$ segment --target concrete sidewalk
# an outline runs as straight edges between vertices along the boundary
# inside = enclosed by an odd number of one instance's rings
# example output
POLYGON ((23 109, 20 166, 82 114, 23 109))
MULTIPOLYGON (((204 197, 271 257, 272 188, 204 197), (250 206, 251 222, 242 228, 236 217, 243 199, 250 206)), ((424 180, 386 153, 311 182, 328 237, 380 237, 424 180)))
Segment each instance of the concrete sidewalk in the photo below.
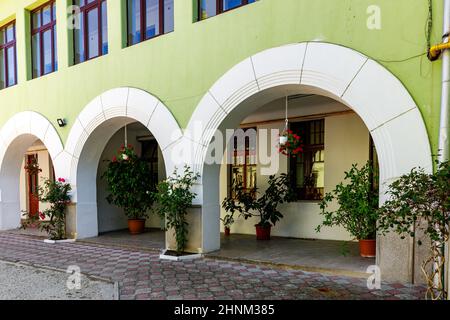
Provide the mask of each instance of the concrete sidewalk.
POLYGON ((0 300, 114 300, 118 298, 115 286, 113 283, 90 278, 82 275, 81 278, 81 289, 70 290, 66 284, 71 275, 62 271, 53 270, 48 268, 42 268, 16 263, 0 261, 0 300))

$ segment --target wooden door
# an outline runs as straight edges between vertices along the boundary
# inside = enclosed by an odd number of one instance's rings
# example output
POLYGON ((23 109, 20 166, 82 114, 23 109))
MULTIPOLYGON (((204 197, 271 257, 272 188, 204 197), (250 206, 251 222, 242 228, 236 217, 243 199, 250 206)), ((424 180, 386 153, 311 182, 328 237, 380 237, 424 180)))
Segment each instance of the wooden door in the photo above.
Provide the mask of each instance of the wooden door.
MULTIPOLYGON (((39 210, 39 200, 37 196, 37 192, 39 177, 39 173, 37 172, 27 171, 27 176, 28 188, 29 214, 32 215, 38 214, 39 210)), ((32 154, 34 155, 27 155, 27 160, 28 164, 35 162, 38 163, 37 154, 32 154)))

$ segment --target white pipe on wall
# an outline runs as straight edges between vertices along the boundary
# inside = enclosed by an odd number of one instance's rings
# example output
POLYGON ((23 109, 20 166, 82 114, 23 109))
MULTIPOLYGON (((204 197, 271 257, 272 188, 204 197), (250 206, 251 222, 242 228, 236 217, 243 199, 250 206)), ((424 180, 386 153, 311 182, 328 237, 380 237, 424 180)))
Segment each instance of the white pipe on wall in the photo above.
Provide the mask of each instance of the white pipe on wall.
MULTIPOLYGON (((439 149, 438 162, 450 161, 449 140, 450 108, 449 104, 450 86, 450 50, 448 49, 442 53, 442 81, 441 106, 439 136, 439 149)), ((443 43, 449 41, 450 27, 450 0, 445 0, 444 3, 443 28, 443 43)), ((446 250, 447 264, 446 268, 448 273, 444 277, 446 290, 448 291, 450 287, 450 257, 448 244, 446 250)))
MULTIPOLYGON (((448 49, 443 51, 442 56, 442 82, 441 105, 439 139, 439 153, 438 158, 439 162, 444 162, 450 160, 449 142, 450 144, 449 138, 450 110, 449 104, 450 100, 449 98, 450 92, 450 50, 448 49)), ((450 30, 450 0, 445 0, 444 5, 443 30, 443 43, 448 42, 450 30)))

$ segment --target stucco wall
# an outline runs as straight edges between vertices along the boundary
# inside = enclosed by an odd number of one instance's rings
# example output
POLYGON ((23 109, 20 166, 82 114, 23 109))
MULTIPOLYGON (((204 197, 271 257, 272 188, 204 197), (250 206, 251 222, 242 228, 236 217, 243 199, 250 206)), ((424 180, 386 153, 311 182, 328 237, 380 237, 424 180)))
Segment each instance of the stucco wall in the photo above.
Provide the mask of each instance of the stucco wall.
MULTIPOLYGON (((29 11, 45 1, 41 0, 2 0, 0 4, 0 25, 16 18, 17 27, 18 85, 0 91, 1 125, 19 111, 32 109, 40 112, 54 124, 64 143, 80 111, 95 97, 109 89, 126 86, 141 88, 160 98, 174 114, 181 127, 185 127, 201 98, 219 77, 233 66, 256 53, 286 44, 310 41, 320 41, 337 44, 354 49, 379 61, 400 79, 414 98, 424 117, 435 154, 436 149, 440 94, 440 62, 431 63, 423 58, 405 59, 425 52, 426 46, 424 27, 428 14, 427 1, 395 0, 349 0, 344 2, 340 0, 263 0, 200 22, 194 22, 195 11, 194 0, 174 0, 175 31, 125 49, 124 1, 107 1, 109 51, 108 55, 74 66, 71 60, 72 46, 66 10, 69 0, 57 0, 58 71, 38 79, 31 80, 29 74, 30 64, 29 11), (367 27, 368 7, 375 4, 381 9, 381 28, 372 30, 367 27), (55 120, 59 117, 67 118, 68 126, 64 128, 57 128, 55 120)), ((432 33, 432 43, 441 41, 442 0, 433 0, 435 28, 432 33)))
MULTIPOLYGON (((343 180, 345 171, 349 169, 353 163, 365 164, 369 157, 369 132, 360 118, 355 114, 344 114, 342 115, 330 116, 325 118, 325 193, 333 190, 334 186, 343 180)), ((316 233, 315 229, 321 222, 323 217, 319 215, 320 208, 317 201, 301 201, 285 205, 279 206, 284 217, 273 230, 273 235, 278 236, 315 239, 352 240, 350 236, 343 228, 324 228, 321 233, 316 233)), ((240 217, 232 227, 232 233, 255 234, 254 226, 258 221, 257 217, 246 221, 240 217)), ((222 200, 227 196, 227 166, 222 164, 220 182, 221 187, 220 196, 222 200)), ((268 176, 262 176, 258 169, 257 180, 257 186, 263 191, 267 184, 268 176)), ((280 168, 279 173, 287 173, 288 159, 283 155, 279 155, 280 168)), ((284 129, 284 122, 262 125, 258 125, 257 129, 272 128, 284 129)), ((319 105, 315 107, 319 113, 328 107, 319 105)), ((222 217, 227 213, 222 209, 221 213, 222 217)), ((251 119, 256 119, 257 115, 253 114, 251 119)), ((333 102, 328 108, 332 105, 337 106, 333 102)))

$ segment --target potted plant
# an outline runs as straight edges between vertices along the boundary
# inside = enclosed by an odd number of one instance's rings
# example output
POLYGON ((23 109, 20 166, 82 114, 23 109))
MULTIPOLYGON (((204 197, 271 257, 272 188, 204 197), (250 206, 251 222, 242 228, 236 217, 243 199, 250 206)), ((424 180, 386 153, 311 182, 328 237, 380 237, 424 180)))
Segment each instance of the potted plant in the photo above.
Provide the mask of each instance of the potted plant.
POLYGON ((316 228, 317 233, 321 231, 322 227, 340 226, 345 228, 355 239, 359 240, 360 254, 363 257, 375 257, 376 251, 376 236, 378 213, 378 203, 379 199, 378 192, 372 188, 373 168, 369 161, 366 165, 360 168, 355 164, 353 164, 351 170, 345 173, 344 183, 338 184, 332 192, 325 195, 323 200, 319 204, 324 219, 323 223, 316 228), (329 206, 336 201, 337 203, 337 209, 328 211, 329 206))
POLYGON ((49 203, 50 207, 37 215, 33 215, 31 220, 28 220, 22 224, 22 228, 25 229, 35 224, 41 220, 38 226, 41 231, 46 231, 51 241, 57 241, 66 240, 66 211, 71 199, 69 193, 71 190, 71 186, 63 178, 59 178, 56 182, 50 179, 45 180, 43 186, 38 187, 37 192, 37 196, 40 202, 49 203))
POLYGON ((132 146, 128 145, 121 148, 118 152, 118 156, 109 161, 107 168, 102 177, 107 180, 109 194, 106 199, 109 203, 117 206, 123 209, 125 214, 128 218, 128 226, 130 234, 134 235, 139 234, 144 232, 146 219, 148 216, 147 212, 153 204, 152 192, 155 188, 150 184, 151 178, 151 171, 148 163, 138 157, 135 152, 132 146))
POLYGON ((422 169, 414 169, 409 173, 402 176, 391 184, 387 191, 388 199, 380 209, 378 224, 378 230, 382 235, 392 231, 404 238, 411 236, 416 238, 418 245, 422 245, 425 238, 430 245, 430 255, 423 262, 421 268, 426 280, 428 288, 425 298, 435 300, 445 300, 449 297, 445 285, 445 274, 449 271, 445 270, 445 247, 448 246, 450 226, 450 162, 437 163, 436 170, 433 174, 428 174, 422 169))
POLYGON ((231 230, 231 226, 234 222, 234 219, 233 214, 227 214, 222 218, 220 219, 222 222, 224 226, 224 235, 226 236, 230 236, 231 230))
MULTIPOLYGON (((166 230, 171 230, 175 233, 176 245, 176 251, 174 254, 177 256, 181 256, 185 250, 188 240, 188 224, 186 220, 186 216, 190 207, 192 206, 192 202, 196 195, 191 189, 200 176, 191 171, 186 165, 183 174, 178 174, 176 168, 174 174, 158 184, 157 189, 153 197, 156 203, 154 210, 158 213, 160 217, 165 219, 166 223, 166 230)), ((165 255, 169 254, 167 251, 165 255)))
POLYGON ((237 212, 245 219, 257 216, 260 221, 255 225, 257 238, 259 240, 270 240, 271 228, 283 217, 282 213, 278 210, 278 206, 285 202, 289 202, 293 200, 293 196, 291 191, 288 174, 282 174, 278 176, 273 175, 269 177, 268 186, 264 193, 260 197, 256 199, 254 194, 258 194, 257 188, 250 193, 238 184, 234 184, 234 197, 226 197, 222 203, 222 207, 231 215, 237 212))

